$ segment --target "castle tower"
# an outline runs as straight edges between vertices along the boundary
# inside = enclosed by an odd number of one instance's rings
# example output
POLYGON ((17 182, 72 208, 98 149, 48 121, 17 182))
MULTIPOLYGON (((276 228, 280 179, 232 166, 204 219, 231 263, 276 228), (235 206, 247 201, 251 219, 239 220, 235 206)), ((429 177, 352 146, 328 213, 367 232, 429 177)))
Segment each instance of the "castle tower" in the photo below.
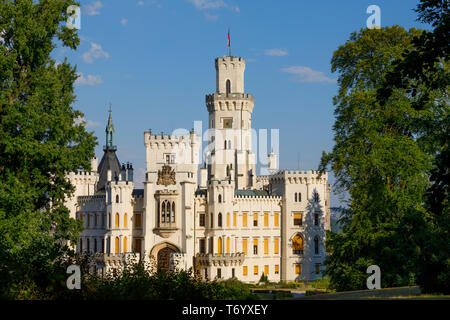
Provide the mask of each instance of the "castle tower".
POLYGON ((235 188, 240 189, 248 189, 254 185, 256 176, 255 171, 255 156, 251 151, 252 143, 251 118, 254 105, 254 97, 244 92, 244 81, 245 61, 242 57, 225 56, 215 59, 216 77, 216 93, 206 95, 206 103, 209 114, 209 127, 210 149, 207 158, 209 180, 231 180, 230 173, 234 173, 235 188))

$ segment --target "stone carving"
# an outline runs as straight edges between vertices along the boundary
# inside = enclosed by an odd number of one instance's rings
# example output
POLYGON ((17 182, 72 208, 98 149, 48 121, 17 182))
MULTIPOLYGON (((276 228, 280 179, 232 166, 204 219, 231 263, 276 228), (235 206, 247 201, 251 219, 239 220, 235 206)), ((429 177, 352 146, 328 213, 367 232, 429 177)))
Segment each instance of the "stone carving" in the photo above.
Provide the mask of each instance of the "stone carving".
POLYGON ((176 184, 175 177, 175 170, 173 169, 168 165, 164 165, 162 168, 162 170, 158 170, 158 177, 157 184, 167 186, 172 184, 174 185, 176 184))

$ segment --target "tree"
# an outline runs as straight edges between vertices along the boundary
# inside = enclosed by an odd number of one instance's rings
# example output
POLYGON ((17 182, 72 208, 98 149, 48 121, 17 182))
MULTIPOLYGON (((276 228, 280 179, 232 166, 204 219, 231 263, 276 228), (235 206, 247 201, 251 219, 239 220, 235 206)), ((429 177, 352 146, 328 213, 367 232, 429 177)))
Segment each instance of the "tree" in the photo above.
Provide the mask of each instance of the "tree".
POLYGON ((425 206, 429 214, 427 218, 427 231, 424 238, 420 257, 418 276, 418 282, 424 292, 441 292, 450 293, 450 223, 449 194, 450 171, 448 166, 450 162, 449 139, 450 141, 449 126, 450 122, 448 110, 449 102, 449 85, 450 77, 449 70, 450 38, 450 25, 449 2, 445 0, 421 0, 416 10, 419 15, 418 20, 425 23, 430 23, 434 29, 430 31, 424 31, 420 36, 413 38, 413 47, 404 51, 402 59, 395 60, 393 70, 388 73, 384 84, 378 90, 377 100, 383 105, 389 99, 393 91, 399 88, 404 89, 413 96, 418 98, 413 106, 416 110, 422 110, 433 101, 442 104, 441 112, 437 113, 432 121, 426 121, 421 124, 422 139, 428 146, 430 152, 435 154, 430 177, 431 185, 425 195, 425 206), (434 101, 434 97, 430 92, 438 90, 446 99, 441 102, 434 101), (416 84, 422 84, 421 88, 416 84))
POLYGON ((80 43, 75 29, 70 29, 62 23, 68 19, 67 6, 77 3, 70 0, 37 1, 29 0, 4 0, 0 4, 0 156, 0 297, 15 298, 36 296, 49 297, 52 290, 64 283, 62 267, 66 256, 71 254, 66 241, 78 241, 81 225, 69 216, 69 212, 63 201, 73 192, 73 188, 66 179, 66 173, 82 168, 90 169, 88 159, 93 156, 96 138, 85 130, 85 124, 76 122, 84 115, 71 107, 75 99, 73 86, 77 76, 76 69, 65 60, 59 64, 49 56, 59 43, 74 50, 80 43))
MULTIPOLYGON (((442 105, 430 102, 420 110, 414 108, 418 98, 411 95, 403 88, 394 89, 383 105, 377 101, 377 91, 383 84, 386 76, 393 68, 393 62, 402 58, 403 50, 413 47, 412 40, 422 34, 421 30, 411 29, 407 31, 399 26, 378 29, 365 29, 351 35, 350 40, 335 51, 332 60, 332 71, 339 71, 339 91, 334 100, 336 121, 333 128, 335 144, 331 152, 322 156, 320 170, 324 171, 329 165, 335 174, 337 191, 347 190, 350 195, 348 208, 345 212, 343 232, 339 234, 327 233, 327 250, 331 253, 326 263, 332 286, 340 290, 364 289, 367 276, 366 270, 369 265, 376 264, 381 268, 383 287, 413 284, 416 279, 420 250, 425 232, 426 211, 423 206, 425 189, 429 186, 428 177, 433 157, 419 140, 423 123, 431 123, 434 115, 442 111, 442 105)), ((430 90, 429 94, 435 99, 442 99, 438 92, 430 90)), ((415 82, 417 88, 422 89, 423 83, 415 82)))

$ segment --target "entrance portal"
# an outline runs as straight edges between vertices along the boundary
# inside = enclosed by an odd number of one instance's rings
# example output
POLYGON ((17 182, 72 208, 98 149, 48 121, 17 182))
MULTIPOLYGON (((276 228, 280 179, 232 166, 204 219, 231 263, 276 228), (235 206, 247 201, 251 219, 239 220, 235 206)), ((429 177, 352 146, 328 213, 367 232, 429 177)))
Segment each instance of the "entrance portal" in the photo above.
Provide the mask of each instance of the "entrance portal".
POLYGON ((176 251, 173 249, 169 247, 165 247, 158 251, 157 258, 157 267, 162 270, 169 271, 170 267, 170 263, 171 253, 175 253, 176 251))

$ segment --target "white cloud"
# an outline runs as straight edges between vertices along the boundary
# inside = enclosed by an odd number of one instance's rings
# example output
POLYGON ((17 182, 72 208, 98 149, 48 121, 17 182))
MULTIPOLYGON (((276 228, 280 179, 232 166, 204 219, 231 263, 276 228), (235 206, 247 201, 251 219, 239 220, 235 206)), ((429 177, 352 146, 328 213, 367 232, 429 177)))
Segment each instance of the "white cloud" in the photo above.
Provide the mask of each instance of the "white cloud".
POLYGON ((240 8, 236 6, 235 8, 234 6, 234 11, 238 13, 240 13, 240 8))
POLYGON ((88 75, 85 77, 82 72, 78 73, 79 76, 75 82, 75 85, 81 86, 83 85, 94 86, 103 83, 101 76, 97 75, 88 75))
POLYGON ((217 9, 221 7, 225 7, 226 5, 224 1, 225 0, 187 0, 190 2, 198 9, 200 10, 211 9, 217 9))
POLYGON ((137 4, 139 6, 144 6, 144 1, 138 1, 137 4))
POLYGON ((99 9, 101 9, 103 5, 102 4, 100 1, 96 1, 91 4, 87 5, 83 7, 83 13, 87 13, 86 14, 91 16, 94 15, 99 15, 100 13, 99 9))
POLYGON ((120 21, 122 25, 126 25, 128 21, 128 19, 122 18, 120 21))
POLYGON ((107 59, 109 58, 109 54, 107 52, 103 51, 101 45, 93 42, 91 42, 91 47, 89 51, 84 53, 83 56, 82 55, 84 61, 88 63, 93 63, 94 60, 99 58, 103 57, 107 59))
POLYGON ((284 56, 288 54, 288 50, 286 49, 275 48, 273 49, 266 49, 264 50, 264 54, 270 56, 284 56))
POLYGON ((218 15, 212 15, 208 13, 204 13, 206 14, 204 15, 206 20, 213 21, 217 21, 218 19, 218 15))
POLYGON ((86 128, 90 128, 97 127, 101 125, 101 123, 90 120, 88 120, 84 117, 79 117, 74 120, 74 124, 77 125, 84 123, 84 124, 86 128))
POLYGON ((290 67, 282 68, 281 71, 287 73, 295 75, 294 80, 299 82, 310 83, 318 83, 322 82, 331 83, 335 83, 338 79, 333 79, 328 77, 323 74, 323 72, 317 71, 305 66, 292 66, 290 67))

